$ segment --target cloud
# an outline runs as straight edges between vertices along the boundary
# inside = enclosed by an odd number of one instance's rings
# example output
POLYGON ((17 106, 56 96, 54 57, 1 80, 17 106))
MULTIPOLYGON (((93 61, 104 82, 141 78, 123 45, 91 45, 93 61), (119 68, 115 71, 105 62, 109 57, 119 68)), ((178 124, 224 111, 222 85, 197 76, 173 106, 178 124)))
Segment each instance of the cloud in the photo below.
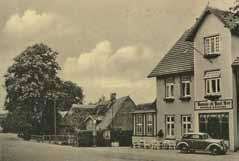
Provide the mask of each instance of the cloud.
POLYGON ((9 34, 13 36, 33 36, 39 34, 44 34, 49 33, 53 31, 61 31, 61 34, 64 34, 64 32, 68 32, 70 27, 66 26, 67 24, 61 16, 51 13, 39 13, 34 10, 28 9, 24 11, 23 15, 15 14, 11 16, 10 17, 6 22, 4 27, 3 30, 4 33, 9 34))
MULTIPOLYGON (((65 79, 70 79, 76 82, 81 85, 84 89, 86 93, 86 97, 90 98, 95 100, 102 95, 106 95, 112 92, 116 92, 122 95, 130 95, 134 96, 138 99, 142 97, 142 93, 154 93, 154 83, 146 78, 152 68, 152 62, 154 55, 152 51, 147 47, 142 45, 138 45, 128 46, 122 47, 114 51, 110 42, 105 40, 97 44, 95 48, 88 52, 82 53, 75 57, 70 57, 66 59, 63 66, 63 70, 62 74, 65 79)), ((153 95, 147 98, 153 99, 155 96, 153 95)))

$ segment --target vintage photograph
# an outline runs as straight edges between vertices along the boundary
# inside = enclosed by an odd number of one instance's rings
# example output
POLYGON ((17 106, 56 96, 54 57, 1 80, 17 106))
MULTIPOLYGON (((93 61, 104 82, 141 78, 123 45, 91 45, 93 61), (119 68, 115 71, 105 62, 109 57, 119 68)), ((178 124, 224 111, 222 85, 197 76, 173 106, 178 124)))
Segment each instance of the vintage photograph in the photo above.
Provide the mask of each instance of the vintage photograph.
POLYGON ((0 0, 0 161, 200 161, 239 161, 239 0, 83 0, 0 0))

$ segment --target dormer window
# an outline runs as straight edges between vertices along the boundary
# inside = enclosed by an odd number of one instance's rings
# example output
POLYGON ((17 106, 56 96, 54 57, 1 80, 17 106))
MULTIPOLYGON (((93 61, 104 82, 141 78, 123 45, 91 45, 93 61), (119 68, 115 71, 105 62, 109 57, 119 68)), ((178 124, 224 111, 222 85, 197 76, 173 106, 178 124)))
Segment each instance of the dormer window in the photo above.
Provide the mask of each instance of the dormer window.
POLYGON ((216 57, 220 55, 220 40, 219 35, 214 35, 216 36, 205 37, 204 39, 204 43, 205 53, 204 57, 209 58, 211 58, 216 57))

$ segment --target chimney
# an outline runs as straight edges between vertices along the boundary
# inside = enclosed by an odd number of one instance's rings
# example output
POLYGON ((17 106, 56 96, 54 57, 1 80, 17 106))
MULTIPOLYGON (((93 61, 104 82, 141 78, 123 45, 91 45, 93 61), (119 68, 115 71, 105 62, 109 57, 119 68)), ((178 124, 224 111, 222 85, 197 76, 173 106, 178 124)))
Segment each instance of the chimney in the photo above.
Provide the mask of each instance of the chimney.
POLYGON ((110 101, 113 102, 115 102, 116 98, 116 93, 111 93, 110 97, 110 101))

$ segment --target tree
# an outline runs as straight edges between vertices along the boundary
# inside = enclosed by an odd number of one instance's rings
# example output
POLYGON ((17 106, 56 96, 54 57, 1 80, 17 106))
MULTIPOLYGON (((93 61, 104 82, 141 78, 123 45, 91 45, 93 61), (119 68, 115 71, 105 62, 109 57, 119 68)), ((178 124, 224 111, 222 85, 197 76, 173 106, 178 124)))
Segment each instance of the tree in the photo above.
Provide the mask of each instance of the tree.
POLYGON ((7 119, 6 126, 11 126, 14 130, 20 131, 31 128, 30 132, 38 134, 40 133, 53 134, 54 132, 54 125, 55 121, 54 116, 56 116, 57 122, 58 124, 60 117, 57 111, 60 109, 69 109, 73 103, 82 103, 83 99, 83 89, 74 83, 69 81, 63 81, 58 77, 57 72, 61 69, 56 60, 58 53, 47 46, 43 44, 36 44, 26 49, 18 56, 14 59, 14 63, 9 67, 5 76, 5 85, 7 93, 5 103, 6 109, 12 113, 7 119), (15 126, 16 121, 23 123, 18 126, 23 128, 21 129, 15 126))
POLYGON ((76 84, 70 81, 64 81, 63 83, 62 81, 61 87, 60 94, 61 92, 60 98, 57 104, 59 106, 57 106, 60 110, 67 111, 71 108, 73 104, 82 104, 83 102, 83 97, 84 97, 82 88, 80 87, 76 84))
POLYGON ((43 44, 36 44, 36 45, 29 47, 25 50, 18 56, 14 59, 14 63, 9 67, 5 76, 5 85, 7 93, 5 104, 7 110, 14 113, 19 110, 21 111, 20 115, 25 116, 25 121, 37 131, 38 123, 44 122, 43 114, 52 116, 52 114, 48 112, 50 108, 52 108, 54 100, 57 98, 58 92, 60 88, 61 81, 57 74, 60 69, 59 65, 56 61, 57 53, 47 46, 43 44), (21 114, 24 113, 24 115, 21 114))
POLYGON ((9 112, 8 116, 3 120, 3 125, 2 125, 5 133, 6 132, 22 132, 20 133, 26 132, 23 130, 27 130, 26 129, 30 131, 32 130, 32 128, 31 124, 28 123, 26 119, 26 112, 18 109, 13 112, 9 112))

